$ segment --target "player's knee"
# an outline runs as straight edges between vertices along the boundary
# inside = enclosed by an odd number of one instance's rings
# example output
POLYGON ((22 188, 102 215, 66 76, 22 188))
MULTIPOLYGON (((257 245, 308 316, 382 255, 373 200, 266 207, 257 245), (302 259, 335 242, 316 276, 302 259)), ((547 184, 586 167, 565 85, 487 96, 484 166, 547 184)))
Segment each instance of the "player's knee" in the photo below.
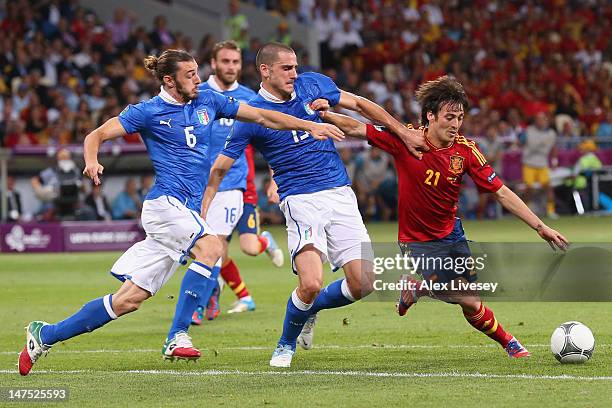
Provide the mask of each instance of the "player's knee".
POLYGON ((255 256, 259 255, 261 246, 260 242, 255 234, 242 234, 240 237, 240 245, 241 251, 247 255, 251 256, 255 256))
POLYGON ((241 244, 241 249, 244 254, 251 256, 256 256, 260 253, 259 249, 259 245, 260 245, 258 241, 256 241, 255 244, 251 243, 243 244, 241 244))
MULTIPOLYGON (((321 290, 323 286, 323 282, 322 279, 316 278, 309 279, 303 279, 300 283, 300 291, 309 298, 314 299, 318 294, 321 290)), ((305 299, 306 303, 311 303, 306 300, 305 299)))
POLYGON ((473 314, 477 312, 479 310, 481 302, 479 298, 474 297, 470 296, 467 296, 463 297, 459 297, 458 302, 464 312, 469 314, 473 314))
POLYGON ((198 240, 192 249, 192 252, 196 260, 205 264, 210 265, 214 265, 223 255, 223 245, 218 237, 211 235, 205 237, 198 240))

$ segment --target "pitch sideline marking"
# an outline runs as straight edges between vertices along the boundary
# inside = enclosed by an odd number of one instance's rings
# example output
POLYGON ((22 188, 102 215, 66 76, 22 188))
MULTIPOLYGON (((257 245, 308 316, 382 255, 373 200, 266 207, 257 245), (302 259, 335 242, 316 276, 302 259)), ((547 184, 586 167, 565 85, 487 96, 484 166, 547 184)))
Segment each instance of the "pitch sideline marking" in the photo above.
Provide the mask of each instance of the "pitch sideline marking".
MULTIPOLYGON (((183 376, 187 375, 198 376, 213 376, 224 375, 231 376, 235 375, 244 376, 333 376, 356 377, 381 377, 404 378, 471 378, 494 379, 516 379, 539 380, 568 380, 591 381, 612 381, 612 376, 601 376, 545 375, 517 374, 492 374, 457 372, 425 373, 385 372, 343 371, 310 370, 288 371, 257 371, 223 370, 187 371, 171 370, 130 370, 108 371, 82 370, 43 370, 34 372, 34 374, 131 374, 154 375, 166 375, 183 376)), ((17 374, 17 370, 0 370, 0 374, 8 374, 13 375, 17 374)))
MULTIPOLYGON (((319 345, 314 347, 313 350, 329 350, 370 349, 428 349, 451 348, 458 348, 462 349, 471 348, 495 348, 500 347, 496 344, 476 345, 397 345, 375 344, 365 345, 319 345)), ((159 352, 159 349, 106 349, 84 350, 61 350, 53 350, 53 354, 94 354, 111 353, 115 354, 124 353, 148 353, 159 352)), ((237 346, 235 347, 202 348, 201 351, 220 351, 224 350, 243 351, 251 351, 272 350, 271 346, 237 346)), ((531 348, 547 348, 551 345, 545 344, 527 344, 526 347, 531 348)), ((0 351, 0 355, 11 355, 18 354, 20 351, 0 351)), ((596 344, 598 348, 604 347, 605 348, 612 347, 612 344, 596 344)))

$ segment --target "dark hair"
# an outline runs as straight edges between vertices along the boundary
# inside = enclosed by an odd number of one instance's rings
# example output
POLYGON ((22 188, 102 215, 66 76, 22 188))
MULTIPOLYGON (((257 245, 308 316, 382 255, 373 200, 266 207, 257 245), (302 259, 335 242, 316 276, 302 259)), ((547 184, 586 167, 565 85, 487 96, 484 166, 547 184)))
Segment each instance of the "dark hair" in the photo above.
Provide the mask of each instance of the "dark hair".
POLYGON ((224 41, 216 43, 213 48, 211 54, 211 58, 216 60, 218 52, 223 49, 227 49, 236 51, 240 53, 241 53, 241 49, 240 48, 236 42, 232 40, 227 40, 229 41, 224 41))
POLYGON ((261 64, 270 65, 277 61, 279 52, 283 52, 294 53, 296 52, 290 47, 284 44, 275 42, 269 42, 262 46, 259 50, 256 56, 256 65, 258 70, 261 64))
POLYGON ((416 98, 421 106, 421 125, 428 126, 429 122, 427 118, 427 113, 432 112, 436 117, 442 107, 448 104, 452 106, 462 105, 465 112, 469 107, 469 101, 462 85, 456 80, 448 76, 443 76, 437 79, 429 81, 419 86, 415 93, 416 98))
POLYGON ((151 55, 144 58, 143 62, 146 69, 152 73, 159 81, 163 83, 163 77, 168 75, 174 78, 177 71, 178 71, 178 62, 185 62, 194 61, 194 57, 184 50, 166 49, 159 57, 151 55))

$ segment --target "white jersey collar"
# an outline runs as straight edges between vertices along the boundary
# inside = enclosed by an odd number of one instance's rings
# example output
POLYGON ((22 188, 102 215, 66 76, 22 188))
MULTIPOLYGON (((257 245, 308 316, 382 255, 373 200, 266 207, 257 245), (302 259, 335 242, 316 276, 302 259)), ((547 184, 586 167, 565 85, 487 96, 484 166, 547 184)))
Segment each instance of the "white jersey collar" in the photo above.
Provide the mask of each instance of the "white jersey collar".
MULTIPOLYGON (((282 103, 289 102, 284 100, 283 100, 273 95, 263 87, 263 84, 260 84, 259 95, 261 96, 267 101, 275 103, 282 103)), ((291 97, 289 101, 294 100, 296 97, 296 93, 294 90, 291 95, 291 97)))
POLYGON ((226 90, 221 89, 218 84, 215 80, 215 75, 210 75, 207 81, 207 84, 214 90, 221 93, 226 92, 237 90, 239 86, 238 81, 236 81, 226 90))
MULTIPOLYGON (((163 86, 161 86, 159 95, 161 99, 168 103, 175 105, 183 105, 185 104, 179 102, 175 99, 165 90, 163 86)), ((187 102, 191 104, 191 101, 187 102)))

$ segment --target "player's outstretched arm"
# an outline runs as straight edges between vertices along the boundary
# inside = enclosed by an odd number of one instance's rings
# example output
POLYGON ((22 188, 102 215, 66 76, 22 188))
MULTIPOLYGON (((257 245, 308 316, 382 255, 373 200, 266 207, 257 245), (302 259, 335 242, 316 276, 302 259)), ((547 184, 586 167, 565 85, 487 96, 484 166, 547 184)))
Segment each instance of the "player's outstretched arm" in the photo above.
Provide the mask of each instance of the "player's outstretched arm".
POLYGON ((398 121, 379 105, 363 97, 341 90, 340 98, 338 106, 355 111, 373 122, 384 126, 400 138, 414 156, 420 159, 422 155, 421 151, 427 151, 429 149, 426 143, 423 131, 409 128, 398 121))
POLYGON ((323 140, 330 138, 337 140, 344 140, 344 133, 334 126, 329 124, 315 122, 304 120, 279 112, 263 109, 256 108, 245 104, 241 104, 235 117, 239 120, 250 122, 254 122, 262 126, 278 130, 301 130, 307 132, 317 139, 323 140))
POLYGON ((513 214, 522 220, 539 234, 541 238, 547 241, 552 246, 553 250, 557 247, 562 250, 566 250, 569 246, 569 242, 563 235, 544 224, 540 218, 530 210, 528 206, 510 189, 504 185, 495 193, 495 197, 501 205, 513 214))
POLYGON ((123 136, 127 133, 117 117, 113 117, 85 137, 84 142, 84 155, 85 167, 82 173, 93 181, 95 185, 100 185, 100 180, 99 176, 103 173, 104 168, 98 161, 97 157, 100 145, 105 141, 123 136))
POLYGON ((235 160, 222 154, 219 154, 211 169, 207 185, 201 205, 201 217, 206 220, 206 215, 222 181, 226 174, 232 166, 235 160))
POLYGON ((334 113, 324 110, 319 110, 319 114, 323 120, 336 126, 344 132, 346 136, 362 139, 367 139, 366 130, 366 125, 363 123, 355 119, 345 115, 334 113))

